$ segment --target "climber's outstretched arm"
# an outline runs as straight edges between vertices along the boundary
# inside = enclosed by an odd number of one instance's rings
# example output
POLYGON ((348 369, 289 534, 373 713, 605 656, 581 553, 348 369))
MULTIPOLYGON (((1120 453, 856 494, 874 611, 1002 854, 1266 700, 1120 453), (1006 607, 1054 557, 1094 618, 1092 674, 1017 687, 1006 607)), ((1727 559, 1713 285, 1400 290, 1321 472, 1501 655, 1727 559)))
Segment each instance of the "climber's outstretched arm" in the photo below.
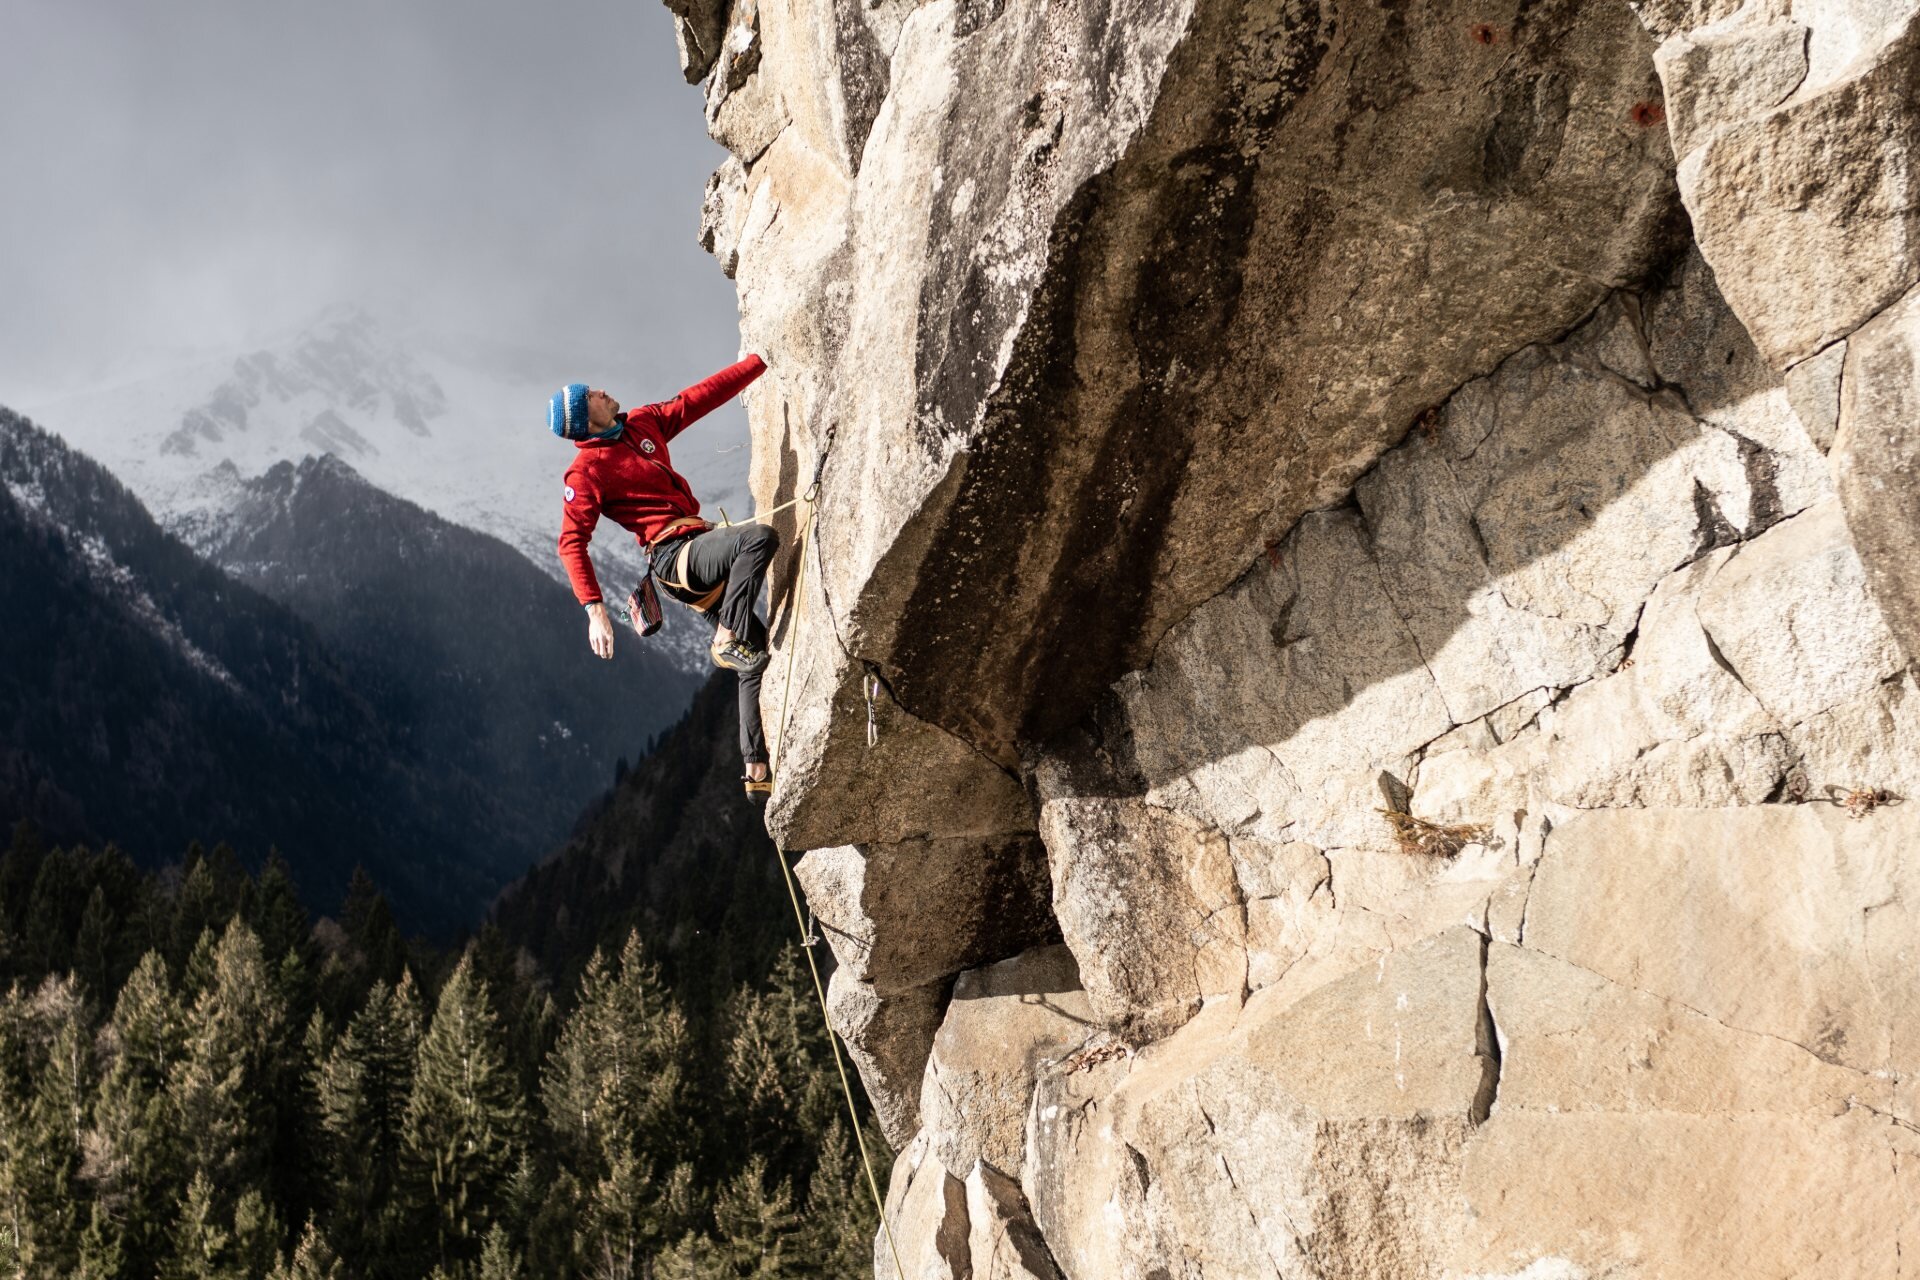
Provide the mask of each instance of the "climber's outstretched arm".
POLYGON ((600 512, 600 497, 584 468, 571 468, 564 481, 563 523, 558 551, 578 601, 585 607, 589 625, 588 639, 591 650, 602 659, 612 658, 614 631, 591 561, 588 549, 600 512))
POLYGON ((765 371, 766 366, 758 355, 750 355, 739 362, 684 390, 671 400, 643 406, 636 412, 652 416, 666 440, 670 441, 682 430, 741 392, 765 371))

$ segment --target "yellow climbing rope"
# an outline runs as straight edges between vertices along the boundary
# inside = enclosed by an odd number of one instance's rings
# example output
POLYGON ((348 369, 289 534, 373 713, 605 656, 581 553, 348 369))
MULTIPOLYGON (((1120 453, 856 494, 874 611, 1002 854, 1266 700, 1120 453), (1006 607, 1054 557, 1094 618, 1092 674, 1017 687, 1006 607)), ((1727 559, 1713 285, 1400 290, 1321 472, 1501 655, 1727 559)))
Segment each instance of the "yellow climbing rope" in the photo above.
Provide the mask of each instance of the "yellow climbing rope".
MULTIPOLYGON (((764 523, 777 514, 803 503, 811 504, 813 499, 805 494, 764 512, 756 513, 751 519, 750 523, 764 523)), ((723 507, 719 507, 720 527, 732 527, 732 522, 723 507)), ((809 486, 807 494, 817 494, 818 484, 817 480, 809 486)), ((822 457, 823 461, 825 455, 823 450, 822 457)))
MULTIPOLYGON (((812 980, 872 1200, 881 1223, 899 1280, 906 1278, 880 1192, 836 1035, 830 1022, 824 990, 794 878, 783 851, 775 847, 776 859, 780 864, 812 980)), ((808 552, 826 455, 834 435, 830 426, 812 482, 803 495, 756 518, 763 519, 793 506, 805 504, 800 520, 794 589, 791 597, 792 625, 788 628, 786 669, 781 696, 781 711, 772 747, 769 774, 773 777, 783 756, 793 676, 801 624, 805 617, 805 580, 808 552)))

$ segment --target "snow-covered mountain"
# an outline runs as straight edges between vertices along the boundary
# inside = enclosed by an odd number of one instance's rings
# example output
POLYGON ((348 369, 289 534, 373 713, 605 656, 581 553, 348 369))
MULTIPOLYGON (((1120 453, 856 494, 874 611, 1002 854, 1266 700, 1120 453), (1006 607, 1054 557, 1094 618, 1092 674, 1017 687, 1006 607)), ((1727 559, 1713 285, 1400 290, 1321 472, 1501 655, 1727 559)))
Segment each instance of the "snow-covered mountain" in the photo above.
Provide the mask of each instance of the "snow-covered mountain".
POLYGON ((656 650, 628 643, 607 663, 588 653, 569 593, 507 545, 374 488, 334 456, 276 465, 254 481, 236 481, 237 504, 199 553, 160 526, 131 491, 94 460, 0 406, 0 832, 24 817, 58 843, 116 841, 148 863, 179 856, 191 839, 231 841, 248 858, 279 847, 308 889, 329 900, 358 862, 372 867, 411 926, 450 932, 471 921, 499 886, 556 845, 627 757, 680 718, 698 682, 656 650))
MULTIPOLYGON (((283 341, 25 407, 36 420, 113 469, 171 531, 198 545, 221 524, 250 481, 276 464, 332 453, 378 487, 454 522, 499 537, 551 576, 562 577, 555 549, 561 504, 560 479, 573 448, 548 433, 546 399, 561 382, 578 379, 606 385, 626 404, 667 398, 713 371, 709 368, 665 370, 640 359, 602 379, 557 359, 483 342, 398 333, 361 308, 337 308, 283 341)), ((705 501, 707 514, 750 512, 745 414, 729 404, 692 429, 673 445, 674 462, 705 501)), ((594 545, 594 560, 611 598, 622 598, 639 571, 640 557, 629 535, 606 523, 594 545)), ((705 669, 704 634, 690 619, 673 617, 662 645, 683 667, 705 669)), ((717 351, 714 369, 732 357, 717 351)))

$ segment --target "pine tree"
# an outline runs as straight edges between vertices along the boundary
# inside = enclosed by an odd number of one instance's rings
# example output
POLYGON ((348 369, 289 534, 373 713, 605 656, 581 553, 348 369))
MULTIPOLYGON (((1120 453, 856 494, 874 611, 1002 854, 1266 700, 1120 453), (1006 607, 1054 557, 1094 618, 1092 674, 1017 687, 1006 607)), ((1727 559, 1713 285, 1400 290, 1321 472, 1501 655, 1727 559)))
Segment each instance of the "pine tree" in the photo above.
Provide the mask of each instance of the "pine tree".
POLYGON ((250 1280, 266 1274, 276 1261, 284 1234, 284 1227, 276 1212, 263 1194, 257 1189, 244 1192, 234 1210, 233 1255, 241 1274, 250 1280))
POLYGON ((336 1255, 326 1237, 313 1223, 309 1221, 291 1259, 282 1261, 268 1276, 268 1280, 345 1280, 348 1273, 342 1260, 336 1255))
POLYGON ((220 1227, 215 1209, 213 1186, 204 1174, 197 1174, 192 1181, 171 1232, 172 1251, 160 1274, 167 1280, 219 1280, 231 1273, 221 1268, 230 1244, 229 1233, 220 1227))
MULTIPOLYGON (((807 1271, 823 1276, 853 1275, 871 1263, 874 1234, 879 1226, 862 1168, 844 1122, 837 1117, 819 1141, 819 1158, 808 1189, 805 1232, 800 1248, 807 1271)), ((867 1139, 874 1150, 884 1152, 876 1133, 867 1139)))
POLYGON ((498 1215, 517 1161, 524 1123, 518 1083, 505 1058, 499 1025, 485 986, 464 956, 443 990, 429 1030, 420 1043, 413 1087, 404 1124, 404 1155, 415 1186, 432 1208, 432 1235, 441 1267, 455 1268, 477 1257, 485 1234, 498 1215))
POLYGON ((174 911, 168 953, 170 962, 177 972, 192 954, 205 934, 218 930, 225 924, 229 914, 221 907, 219 890, 212 869, 196 842, 188 851, 180 886, 174 896, 174 911))
POLYGON ((778 954, 765 993, 742 987, 729 1003, 726 1021, 731 1031, 727 1056, 726 1087, 728 1117, 745 1146, 767 1157, 771 1174, 801 1185, 812 1175, 815 1144, 840 1112, 841 1103, 817 1004, 801 973, 791 945, 778 954))
POLYGON ((521 1076, 524 1091, 530 1092, 538 1087, 541 1062, 551 1045, 551 1004, 543 985, 534 982, 531 955, 509 943, 498 926, 489 921, 482 924, 466 949, 478 976, 487 984, 494 1006, 501 1017, 509 1059, 521 1076))
POLYGON ((477 1276, 479 1280, 523 1280, 524 1273, 518 1256, 512 1248, 507 1232, 501 1224, 496 1223, 487 1234, 480 1257, 477 1276))
POLYGON ((81 1232, 78 1186, 85 1099, 92 1086, 91 1037, 84 1004, 72 978, 48 979, 30 998, 16 988, 0 999, 0 1223, 19 1255, 21 1274, 34 1277, 69 1276, 77 1265, 81 1232))
POLYGON ((21 933, 32 887, 39 873, 40 863, 46 854, 46 846, 33 824, 23 819, 14 824, 7 853, 0 860, 0 923, 17 936, 21 933))
POLYGON ((47 1163, 47 1184, 55 1196, 68 1202, 55 1213, 43 1209, 43 1226, 51 1228, 55 1216, 63 1223, 56 1242, 53 1230, 42 1232, 41 1263, 49 1275, 68 1274, 77 1267, 81 1242, 79 1178, 89 1102, 95 1086, 92 1020, 79 985, 71 976, 61 981, 51 981, 41 990, 42 1016, 48 1034, 47 1051, 34 1102, 34 1126, 43 1134, 47 1163))
POLYGON ((659 1196, 646 1167, 633 1153, 619 1152, 578 1209, 575 1230, 575 1255, 581 1269, 601 1280, 632 1280, 643 1258, 666 1236, 651 1210, 659 1196))
POLYGON ((190 948, 186 960, 179 967, 179 981, 178 990, 183 1006, 189 1006, 204 993, 212 988, 215 982, 215 959, 220 937, 211 927, 203 930, 190 948))
POLYGON ((342 923, 349 941, 359 954, 367 981, 397 982, 405 962, 405 943, 394 921, 390 906, 363 867, 355 866, 343 910, 342 923))
POLYGON ((576 1178, 585 1195, 576 1208, 575 1263, 604 1274, 621 1275, 687 1227, 680 1208, 666 1201, 664 1179, 698 1138, 687 1123, 686 1061, 690 1040, 684 1017, 660 990, 657 968, 648 961, 637 933, 631 935, 617 965, 596 950, 583 975, 578 1003, 547 1060, 542 1096, 559 1160, 576 1178))
POLYGON ((793 1208, 790 1186, 783 1180, 770 1190, 766 1187, 767 1160, 756 1152, 741 1171, 720 1190, 713 1209, 720 1253, 732 1267, 731 1274, 747 1280, 773 1280, 783 1274, 788 1254, 798 1247, 800 1220, 793 1208))
MULTIPOLYGON (((91 1205, 89 1225, 80 1242, 78 1260, 73 1280, 114 1280, 125 1273, 126 1263, 122 1225, 113 1222, 99 1203, 91 1205)), ((0 1275, 6 1274, 4 1268, 0 1268, 0 1275)))
POLYGON ((174 923, 173 904, 169 895, 161 891, 157 877, 145 876, 137 879, 129 895, 129 900, 117 940, 120 960, 127 975, 149 951, 157 951, 165 960, 171 946, 174 923))
POLYGON ((763 1151, 779 1144, 798 1100, 789 1096, 782 1059, 793 1047, 790 1039, 782 1035, 780 1020, 763 993, 742 987, 729 1002, 724 1023, 730 1030, 725 1068, 728 1125, 746 1148, 763 1151))
POLYGON ((187 1017, 187 1051, 171 1072, 168 1091, 179 1114, 186 1170, 209 1186, 211 1222, 224 1224, 230 1214, 239 1231, 238 1208, 248 1194, 264 1194, 276 1121, 276 1055, 284 1051, 285 1015, 254 934, 240 919, 233 919, 212 954, 205 989, 198 994, 187 1017))
POLYGON ((509 1219, 521 1225, 527 1271, 534 1276, 566 1275, 575 1267, 575 1229, 584 1195, 573 1172, 555 1159, 550 1136, 543 1130, 540 1141, 523 1154, 508 1187, 509 1219))
POLYGON ((288 948, 277 967, 273 986, 283 1008, 287 1041, 275 1050, 269 1067, 275 1100, 275 1129, 270 1142, 270 1184, 275 1203, 289 1221, 310 1219, 324 1195, 324 1178, 318 1155, 322 1146, 321 1121, 313 1063, 320 1059, 308 1053, 305 1038, 297 1052, 291 1041, 292 1028, 305 1026, 309 1035, 326 1029, 325 1019, 316 1008, 300 949, 288 948))
MULTIPOLYGON (((95 1006, 107 1008, 141 956, 153 945, 148 941, 146 914, 155 895, 150 877, 143 873, 123 850, 111 844, 93 860, 90 870, 91 885, 103 892, 102 919, 98 926, 105 940, 97 949, 104 966, 98 986, 89 984, 95 1006)), ((88 923, 83 915, 76 945, 76 965, 84 963, 90 953, 87 941, 88 923)))
POLYGON ((277 961, 291 950, 299 952, 306 960, 312 960, 311 919, 299 897, 287 861, 276 851, 270 854, 256 884, 247 919, 260 938, 264 954, 277 961))
POLYGON ((409 974, 397 990, 376 983, 364 1007, 325 1054, 316 1073, 320 1135, 325 1167, 326 1225, 331 1242, 355 1273, 376 1272, 398 1252, 402 1221, 395 1213, 404 1130, 420 1037, 420 1013, 409 974))
POLYGON ((111 999, 116 983, 116 919, 108 903, 105 886, 96 884, 90 893, 80 921, 73 956, 74 971, 94 1000, 104 1002, 111 999))
POLYGON ((735 1280, 736 1274, 712 1237, 690 1232, 654 1261, 655 1280, 735 1280))
POLYGON ((250 1190, 238 1197, 230 1213, 222 1212, 220 1194, 205 1173, 197 1173, 191 1183, 173 1227, 171 1252, 159 1275, 165 1280, 257 1280, 275 1265, 282 1228, 274 1212, 257 1190, 250 1190))
POLYGON ((99 1237, 96 1247, 102 1257, 120 1254, 125 1275, 154 1275, 167 1249, 167 1222, 185 1187, 181 1180, 179 1122, 167 1081, 185 1057, 185 1019, 170 987, 165 961, 157 950, 146 953, 120 991, 102 1041, 107 1056, 105 1072, 93 1106, 93 1127, 85 1176, 91 1184, 97 1212, 90 1234, 99 1237))
POLYGON ((53 850, 42 861, 31 892, 22 931, 27 975, 33 981, 68 972, 73 966, 73 947, 78 921, 85 908, 88 890, 84 866, 91 857, 85 850, 53 850))

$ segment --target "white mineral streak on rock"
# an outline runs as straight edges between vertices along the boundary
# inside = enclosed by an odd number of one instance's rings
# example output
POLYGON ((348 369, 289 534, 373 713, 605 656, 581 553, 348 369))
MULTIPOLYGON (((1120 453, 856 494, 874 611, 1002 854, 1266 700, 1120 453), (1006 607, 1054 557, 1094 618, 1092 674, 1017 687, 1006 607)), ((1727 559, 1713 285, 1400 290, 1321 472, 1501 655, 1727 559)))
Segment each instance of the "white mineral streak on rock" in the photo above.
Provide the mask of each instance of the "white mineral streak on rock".
POLYGON ((1913 0, 1634 0, 1632 4, 1378 6, 1334 0, 737 0, 708 81, 709 128, 733 153, 711 184, 701 232, 740 290, 744 341, 772 366, 750 397, 761 505, 797 496, 834 430, 798 626, 790 512, 767 718, 788 718, 770 827, 789 849, 837 961, 831 1008, 896 1149, 888 1211, 909 1276, 1003 1280, 1239 1280, 1243 1277, 1516 1280, 1898 1275, 1920 1252, 1920 694, 1908 657, 1920 652, 1920 8, 1913 0), (1425 821, 1441 853, 1402 849, 1425 821))

